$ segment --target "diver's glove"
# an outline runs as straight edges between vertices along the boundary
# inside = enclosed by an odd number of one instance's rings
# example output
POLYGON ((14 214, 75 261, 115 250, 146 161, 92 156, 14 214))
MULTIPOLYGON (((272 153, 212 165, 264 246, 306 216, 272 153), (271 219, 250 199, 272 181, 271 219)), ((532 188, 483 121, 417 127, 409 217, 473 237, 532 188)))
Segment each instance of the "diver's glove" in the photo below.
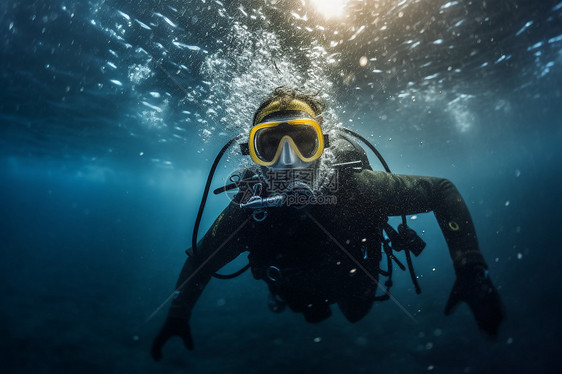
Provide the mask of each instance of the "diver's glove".
POLYGON ((189 320, 187 318, 167 317, 167 318, 163 326, 153 342, 151 350, 151 355, 155 361, 159 361, 162 357, 162 349, 164 345, 170 337, 175 336, 181 337, 187 349, 193 350, 194 346, 189 324, 189 320))
POLYGON ((497 335, 500 323, 505 318, 505 312, 503 304, 499 295, 492 283, 485 268, 479 265, 473 266, 469 265, 457 270, 457 278, 450 295, 445 310, 445 315, 451 315, 462 300, 468 304, 475 318, 480 329, 485 332, 488 336, 492 337, 497 335))

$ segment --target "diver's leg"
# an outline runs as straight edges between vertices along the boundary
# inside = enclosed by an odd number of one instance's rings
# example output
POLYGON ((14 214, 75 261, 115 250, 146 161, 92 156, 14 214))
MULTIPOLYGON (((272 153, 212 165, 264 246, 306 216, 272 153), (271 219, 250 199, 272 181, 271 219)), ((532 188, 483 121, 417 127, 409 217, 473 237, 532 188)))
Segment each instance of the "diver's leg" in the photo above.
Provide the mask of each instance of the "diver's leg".
POLYGON ((310 323, 317 323, 322 321, 330 317, 332 313, 330 306, 326 301, 320 300, 307 304, 303 312, 306 321, 310 323))
POLYGON ((293 312, 303 313, 306 321, 310 323, 315 323, 320 322, 330 317, 332 313, 328 302, 324 299, 319 299, 308 294, 304 294, 297 292, 287 292, 282 292, 279 293, 282 298, 293 312))
POLYGON ((361 294, 352 294, 344 296, 337 301, 338 307, 349 322, 354 323, 362 319, 371 309, 374 302, 374 292, 370 289, 361 294))

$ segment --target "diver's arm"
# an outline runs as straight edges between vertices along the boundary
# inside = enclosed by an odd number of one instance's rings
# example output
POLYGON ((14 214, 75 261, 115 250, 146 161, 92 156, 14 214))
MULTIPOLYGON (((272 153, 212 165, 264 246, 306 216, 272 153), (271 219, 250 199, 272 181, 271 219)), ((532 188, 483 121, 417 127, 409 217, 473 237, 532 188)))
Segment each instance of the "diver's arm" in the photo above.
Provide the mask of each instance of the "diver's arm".
POLYGON ((462 197, 457 189, 449 180, 441 178, 401 175, 365 170, 358 175, 359 188, 366 196, 370 196, 369 201, 373 208, 389 216, 408 215, 433 211, 448 245, 449 250, 455 269, 459 269, 466 265, 477 265, 487 268, 486 263, 480 251, 474 226, 468 209, 462 197))
POLYGON ((461 195, 454 185, 448 179, 400 175, 363 170, 357 178, 359 189, 367 198, 373 209, 381 211, 386 215, 405 215, 433 211, 447 243, 457 277, 445 309, 445 315, 451 314, 461 301, 466 302, 472 311, 480 329, 490 336, 496 336, 499 326, 505 315, 504 308, 499 295, 488 276, 487 265, 480 251, 473 223, 467 207, 461 195))
POLYGON ((188 250, 189 256, 184 265, 177 282, 175 294, 164 325, 155 339, 152 346, 152 355, 155 360, 160 360, 162 356, 162 347, 171 336, 180 336, 187 349, 193 349, 193 342, 189 325, 189 321, 193 307, 211 278, 212 274, 234 259, 243 251, 242 247, 243 227, 248 221, 248 214, 236 204, 231 203, 219 216, 204 237, 199 241, 197 251, 188 250))
POLYGON ((172 317, 189 317, 192 309, 213 274, 237 257, 243 251, 241 241, 242 232, 238 231, 247 223, 248 214, 236 204, 231 203, 218 217, 203 238, 199 241, 196 254, 191 247, 187 252, 189 256, 182 269, 176 284, 176 294, 169 311, 168 315, 172 317))

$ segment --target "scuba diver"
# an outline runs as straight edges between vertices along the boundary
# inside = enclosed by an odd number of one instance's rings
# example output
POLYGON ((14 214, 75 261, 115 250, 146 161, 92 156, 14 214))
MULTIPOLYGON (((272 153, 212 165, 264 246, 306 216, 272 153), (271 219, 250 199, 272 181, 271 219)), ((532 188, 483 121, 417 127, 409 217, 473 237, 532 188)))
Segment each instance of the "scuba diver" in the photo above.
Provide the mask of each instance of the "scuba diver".
POLYGON ((328 133, 322 115, 326 105, 316 96, 280 86, 266 98, 255 112, 247 143, 240 144, 242 153, 251 157, 252 164, 230 178, 230 183, 213 192, 237 191, 229 204, 218 217, 201 240, 197 242, 198 229, 214 172, 224 152, 245 135, 236 136, 221 150, 211 169, 195 224, 191 248, 186 251, 188 257, 180 273, 172 303, 163 326, 152 343, 152 356, 157 361, 162 358, 162 348, 171 336, 179 336, 190 351, 194 348, 189 322, 193 307, 212 277, 231 278, 250 268, 255 279, 266 281, 270 292, 268 304, 272 311, 281 312, 286 308, 304 315, 305 320, 312 323, 323 321, 331 315, 333 305, 337 306, 346 319, 353 323, 362 319, 377 301, 391 298, 392 272, 395 264, 402 269, 406 268, 393 253, 403 251, 417 293, 421 292, 412 266, 411 253, 418 257, 426 245, 423 241, 407 224, 405 216, 433 211, 447 244, 457 278, 445 308, 445 315, 451 314, 461 301, 468 304, 480 329, 488 336, 496 336, 504 314, 502 301, 488 274, 488 267, 480 251, 472 219, 461 195, 450 181, 441 178, 392 174, 379 152, 363 137, 343 127, 335 127, 328 133), (223 275, 216 272, 244 252, 248 252, 248 265, 231 275, 223 275), (366 143, 383 164, 385 171, 373 171, 366 153, 356 140, 366 143), (389 216, 402 216, 402 222, 396 231, 388 222, 389 216), (386 281, 379 280, 379 276, 386 277, 386 281))

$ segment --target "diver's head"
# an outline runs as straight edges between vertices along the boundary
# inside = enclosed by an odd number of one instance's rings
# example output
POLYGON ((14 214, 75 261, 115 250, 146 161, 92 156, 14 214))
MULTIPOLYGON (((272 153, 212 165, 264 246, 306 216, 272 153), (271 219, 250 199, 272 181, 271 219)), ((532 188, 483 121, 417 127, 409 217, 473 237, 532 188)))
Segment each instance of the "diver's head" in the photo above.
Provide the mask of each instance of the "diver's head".
POLYGON ((250 132, 248 145, 251 158, 257 164, 263 167, 276 170, 283 169, 302 169, 314 167, 324 151, 324 137, 321 127, 324 104, 314 96, 305 94, 281 86, 264 100, 254 115, 253 126, 250 132))
POLYGON ((304 91, 293 89, 283 86, 277 88, 261 102, 253 117, 253 124, 254 126, 266 119, 266 117, 277 112, 296 111, 304 112, 311 116, 321 125, 323 121, 322 114, 325 108, 325 103, 315 95, 305 93, 304 91))

